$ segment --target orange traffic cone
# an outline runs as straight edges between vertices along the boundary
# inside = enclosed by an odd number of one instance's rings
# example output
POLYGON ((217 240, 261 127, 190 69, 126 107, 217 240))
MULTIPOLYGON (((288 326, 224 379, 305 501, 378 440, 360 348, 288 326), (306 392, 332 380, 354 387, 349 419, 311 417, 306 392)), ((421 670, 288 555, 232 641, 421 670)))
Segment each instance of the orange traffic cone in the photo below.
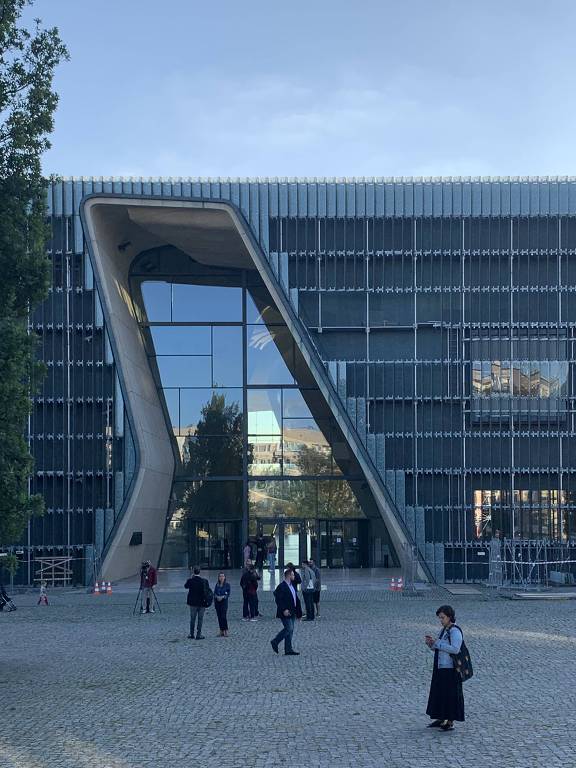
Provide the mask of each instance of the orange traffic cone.
POLYGON ((108 581, 107 584, 106 593, 107 595, 111 595, 113 593, 112 590, 112 586, 110 581, 108 581))
POLYGON ((403 583, 403 577, 399 577, 397 580, 397 591, 402 591, 403 589, 404 584, 403 583))
POLYGON ((93 590, 93 594, 98 595, 100 594, 100 590, 99 583, 98 581, 95 581, 94 589, 93 590))

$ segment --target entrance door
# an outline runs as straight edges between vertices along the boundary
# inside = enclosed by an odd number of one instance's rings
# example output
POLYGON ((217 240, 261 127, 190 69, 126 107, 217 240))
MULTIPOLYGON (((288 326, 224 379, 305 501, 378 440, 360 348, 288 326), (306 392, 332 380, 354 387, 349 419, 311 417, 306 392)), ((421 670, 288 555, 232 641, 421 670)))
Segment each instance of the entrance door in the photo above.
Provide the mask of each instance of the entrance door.
POLYGON ((299 565, 303 557, 311 557, 311 550, 312 540, 309 534, 307 525, 304 521, 268 520, 258 520, 257 535, 263 537, 267 544, 272 537, 276 540, 277 550, 277 559, 276 564, 278 569, 282 570, 287 562, 291 562, 295 565, 299 565))

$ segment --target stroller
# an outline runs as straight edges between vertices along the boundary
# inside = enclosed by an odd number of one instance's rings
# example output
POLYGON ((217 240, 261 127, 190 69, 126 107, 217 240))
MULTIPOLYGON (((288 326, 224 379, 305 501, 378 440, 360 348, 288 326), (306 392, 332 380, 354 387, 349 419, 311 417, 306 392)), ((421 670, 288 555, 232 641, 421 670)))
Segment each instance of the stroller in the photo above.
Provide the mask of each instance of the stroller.
POLYGON ((6 610, 8 612, 15 611, 16 607, 11 598, 8 596, 2 583, 0 581, 0 611, 6 610))

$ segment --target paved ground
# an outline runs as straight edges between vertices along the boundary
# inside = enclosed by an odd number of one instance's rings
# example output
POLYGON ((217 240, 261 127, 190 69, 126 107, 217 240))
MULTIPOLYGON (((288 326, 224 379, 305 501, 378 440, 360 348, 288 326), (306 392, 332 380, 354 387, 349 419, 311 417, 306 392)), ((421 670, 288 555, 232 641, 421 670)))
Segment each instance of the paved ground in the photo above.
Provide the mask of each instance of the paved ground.
POLYGON ((51 593, 52 603, 48 608, 34 606, 32 594, 18 597, 19 611, 0 615, 0 634, 2 638, 0 758, 1 768, 213 768, 260 768, 293 764, 314 768, 330 766, 337 768, 427 768, 431 766, 512 768, 571 767, 576 765, 573 733, 576 708, 576 602, 522 604, 500 599, 450 596, 472 652, 477 675, 465 685, 467 722, 450 734, 427 729, 425 712, 432 658, 421 637, 435 625, 434 608, 448 596, 439 592, 413 597, 336 584, 323 594, 321 621, 298 626, 295 643, 301 657, 274 656, 268 642, 280 625, 272 616, 271 594, 262 595, 263 619, 257 623, 241 623, 238 588, 231 606, 231 637, 218 639, 213 608, 207 615, 204 641, 187 641, 187 616, 182 593, 159 591, 163 614, 132 618, 133 595, 123 590, 110 597, 51 593))

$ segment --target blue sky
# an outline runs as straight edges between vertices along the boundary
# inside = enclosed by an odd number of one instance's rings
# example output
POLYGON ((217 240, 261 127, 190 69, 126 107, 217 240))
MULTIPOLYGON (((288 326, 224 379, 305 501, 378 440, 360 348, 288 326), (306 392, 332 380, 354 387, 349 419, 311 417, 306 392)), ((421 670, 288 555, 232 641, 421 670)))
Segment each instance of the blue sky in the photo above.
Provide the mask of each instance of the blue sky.
POLYGON ((576 4, 571 0, 435 0, 294 0, 290 2, 165 0, 36 0, 33 14, 58 27, 71 52, 71 61, 59 69, 56 85, 61 97, 51 151, 45 157, 45 170, 63 175, 170 176, 262 176, 576 175, 576 47, 574 43, 576 4))

